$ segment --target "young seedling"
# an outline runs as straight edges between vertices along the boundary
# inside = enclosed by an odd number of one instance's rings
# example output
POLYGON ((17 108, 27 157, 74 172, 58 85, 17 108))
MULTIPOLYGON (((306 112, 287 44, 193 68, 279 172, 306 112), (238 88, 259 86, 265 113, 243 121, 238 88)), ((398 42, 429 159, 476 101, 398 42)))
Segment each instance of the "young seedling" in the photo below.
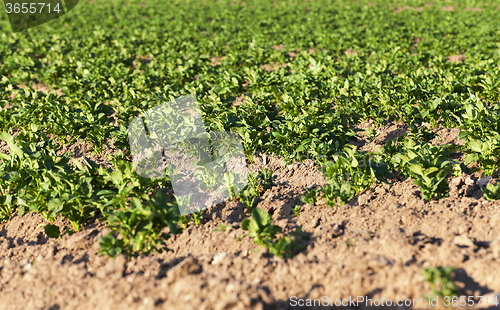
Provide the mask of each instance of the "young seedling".
POLYGON ((500 135, 489 135, 483 140, 469 138, 468 145, 469 147, 464 150, 467 154, 465 160, 468 165, 473 162, 477 162, 480 168, 484 170, 484 175, 491 175, 497 171, 500 166, 500 135))
POLYGON ((346 242, 347 247, 349 248, 355 245, 355 238, 348 238, 346 242))
POLYGON ((216 175, 208 168, 204 166, 198 166, 195 171, 195 177, 199 180, 203 182, 204 183, 200 183, 200 189, 203 191, 211 191, 216 187, 217 183, 216 175))
POLYGON ((421 190, 423 198, 428 201, 434 198, 438 199, 448 195, 449 187, 446 181, 447 176, 454 170, 453 165, 458 163, 447 158, 450 152, 448 151, 447 147, 432 146, 428 144, 424 144, 413 149, 407 149, 407 155, 402 156, 402 158, 407 164, 408 173, 414 178, 413 183, 419 186, 421 190))
POLYGON ((410 124, 410 131, 412 135, 412 139, 419 142, 427 143, 436 137, 436 134, 427 127, 423 125, 419 127, 418 127, 414 124, 410 124))
POLYGON ((189 208, 190 204, 191 196, 192 198, 192 193, 191 193, 187 196, 178 196, 174 194, 177 206, 180 208, 184 208, 185 209, 189 208))
POLYGON ((376 130, 372 128, 368 128, 366 131, 366 137, 368 138, 369 142, 373 142, 375 139, 375 138, 379 136, 379 135, 376 130))
POLYGON ((247 236, 251 237, 260 247, 265 246, 271 254, 288 258, 293 257, 296 251, 304 247, 297 241, 302 238, 307 238, 307 235, 301 231, 301 227, 298 227, 296 231, 292 232, 292 234, 295 238, 294 240, 289 236, 285 236, 275 241, 276 234, 281 233, 282 229, 278 226, 272 225, 272 219, 269 213, 259 208, 255 208, 252 212, 252 219, 247 218, 243 220, 241 228, 248 231, 247 236))
POLYGON ((257 172, 253 172, 255 173, 248 172, 247 177, 249 186, 255 196, 260 197, 261 193, 260 192, 260 180, 259 175, 257 172))
POLYGON ((46 225, 44 230, 45 230, 46 235, 51 238, 59 238, 60 236, 60 230, 58 226, 57 225, 49 224, 47 225, 46 225))
MULTIPOLYGON (((438 296, 442 301, 447 299, 450 301, 452 297, 458 296, 459 291, 453 282, 452 275, 455 270, 455 267, 445 267, 440 266, 436 267, 429 267, 422 271, 424 276, 425 276, 425 280, 430 284, 432 291, 431 296, 434 297, 438 296)), ((452 309, 451 301, 448 308, 452 309)), ((426 296, 423 297, 427 298, 426 296)))
POLYGON ((308 191, 304 196, 303 194, 301 197, 302 202, 307 203, 312 205, 316 205, 317 199, 317 190, 313 189, 309 190, 308 191))
POLYGON ((489 200, 496 200, 500 199, 500 180, 499 182, 498 180, 496 185, 494 185, 490 183, 486 184, 486 187, 482 186, 481 185, 481 190, 482 190, 485 197, 489 200))
POLYGON ((340 206, 346 203, 356 195, 370 186, 375 183, 385 181, 389 174, 386 164, 381 163, 374 157, 375 153, 363 152, 358 152, 353 146, 346 146, 343 151, 333 156, 333 161, 326 162, 320 170, 327 179, 329 184, 319 189, 322 193, 327 205, 331 207, 335 207, 340 206))
POLYGON ((215 232, 217 231, 221 231, 225 232, 227 228, 231 226, 232 225, 227 225, 219 224, 218 226, 220 227, 217 229, 212 230, 215 232))
POLYGON ((273 175, 273 172, 268 170, 269 169, 265 168, 260 172, 259 177, 262 182, 262 184, 265 190, 266 189, 270 188, 275 184, 274 182, 277 176, 273 175))
POLYGON ((264 190, 270 187, 274 184, 274 180, 277 176, 273 176, 272 172, 266 169, 264 169, 258 173, 256 172, 247 174, 248 184, 243 190, 239 192, 237 196, 241 202, 245 203, 248 211, 252 212, 254 203, 256 197, 261 197, 261 186, 264 190))
POLYGON ((301 206, 299 205, 295 205, 292 209, 292 210, 298 218, 300 215, 301 206))
POLYGON ((241 226, 243 230, 247 230, 248 231, 247 235, 253 239, 260 247, 265 246, 270 244, 275 237, 276 233, 281 233, 282 231, 281 227, 272 225, 272 219, 271 215, 267 212, 260 208, 255 208, 252 212, 252 219, 246 218, 244 219, 241 226))
POLYGON ((337 200, 338 194, 333 185, 329 184, 321 188, 322 196, 325 200, 326 203, 328 207, 332 207, 336 209, 337 209, 337 200))
POLYGON ((99 243, 101 248, 100 255, 108 254, 111 258, 121 253, 125 253, 130 256, 136 256, 140 254, 147 255, 153 251, 157 251, 161 253, 163 249, 168 250, 165 245, 164 241, 168 239, 170 234, 175 234, 179 233, 177 224, 179 220, 178 208, 174 204, 168 203, 166 195, 162 191, 158 191, 156 197, 144 203, 136 197, 131 198, 130 207, 124 210, 115 210, 104 214, 112 231, 107 235, 100 238, 99 243), (164 227, 169 227, 169 234, 161 233, 164 227), (117 239, 115 235, 120 235, 123 239, 117 239))
POLYGON ((202 220, 203 220, 203 216, 204 210, 199 210, 199 211, 192 213, 193 220, 195 223, 195 225, 200 225, 202 220))
POLYGON ((298 242, 301 239, 308 239, 308 234, 302 232, 302 228, 300 225, 296 230, 291 233, 294 238, 290 236, 285 236, 279 239, 275 242, 268 249, 270 253, 277 256, 281 256, 285 258, 292 258, 296 252, 306 247, 298 242))
POLYGON ((432 145, 426 142, 422 143, 407 137, 396 146, 391 143, 386 144, 381 154, 386 157, 386 160, 391 167, 399 172, 402 176, 407 177, 411 176, 414 184, 419 186, 424 199, 428 201, 432 199, 439 199, 448 195, 449 188, 446 179, 450 174, 461 175, 462 171, 467 171, 466 167, 462 165, 459 166, 457 162, 449 158, 457 148, 452 145, 446 145, 440 146, 432 145))
POLYGON ((190 220, 189 219, 187 215, 180 215, 179 218, 179 222, 184 230, 187 229, 187 226, 190 220))
POLYGON ((234 187, 235 181, 235 176, 233 172, 228 172, 224 174, 224 179, 223 177, 222 183, 225 187, 225 189, 227 192, 230 198, 230 199, 234 199, 235 195, 235 191, 234 187))
POLYGON ((255 194, 252 187, 247 187, 238 193, 238 197, 240 200, 242 202, 246 204, 246 208, 251 212, 253 210, 253 206, 255 199, 255 194))
POLYGON ((470 174, 470 170, 462 163, 460 164, 453 165, 453 176, 458 177, 462 176, 462 175, 465 171, 466 173, 469 172, 470 174))
POLYGON ((327 206, 332 207, 336 209, 341 206, 348 202, 354 196, 356 192, 355 192, 353 187, 350 183, 346 182, 341 184, 337 183, 329 184, 321 188, 323 194, 323 198, 325 199, 327 206))

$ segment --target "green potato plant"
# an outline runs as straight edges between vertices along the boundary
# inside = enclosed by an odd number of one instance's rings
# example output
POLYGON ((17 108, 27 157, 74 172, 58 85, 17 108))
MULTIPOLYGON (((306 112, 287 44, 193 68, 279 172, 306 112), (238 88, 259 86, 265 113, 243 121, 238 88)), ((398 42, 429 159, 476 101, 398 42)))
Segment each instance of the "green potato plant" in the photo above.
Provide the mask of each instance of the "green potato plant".
POLYGON ((328 180, 328 184, 319 189, 328 206, 336 208, 346 203, 355 196, 372 185, 378 182, 385 182, 389 174, 387 169, 387 165, 380 160, 376 158, 374 153, 364 152, 358 152, 354 147, 348 146, 342 151, 333 156, 333 161, 328 161, 319 169, 328 180))
POLYGON ((204 183, 200 183, 200 189, 204 191, 212 191, 217 185, 217 175, 211 171, 213 170, 204 166, 200 166, 196 168, 195 173, 195 177, 204 183))
MULTIPOLYGON (((129 164, 131 146, 127 137, 131 122, 145 111, 183 95, 196 94, 207 130, 235 132, 242 140, 246 156, 250 159, 256 151, 281 156, 288 162, 312 159, 323 168, 329 183, 318 191, 331 208, 344 204, 362 191, 387 178, 388 172, 397 177, 412 177, 427 200, 446 196, 449 166, 454 166, 456 175, 468 173, 466 165, 475 165, 487 175, 498 175, 500 122, 498 64, 497 37, 484 34, 497 32, 494 6, 482 6, 482 12, 468 12, 460 3, 454 12, 430 9, 395 14, 383 1, 373 0, 374 6, 352 3, 339 10, 337 2, 304 2, 292 0, 293 6, 259 0, 246 6, 239 0, 229 6, 224 0, 204 6, 189 0, 176 3, 154 0, 146 7, 121 5, 121 1, 110 1, 79 4, 79 18, 65 15, 22 36, 5 35, 0 38, 0 132, 9 150, 0 153, 0 219, 5 220, 28 211, 40 213, 50 224, 58 217, 69 218, 72 231, 78 231, 92 217, 132 209, 147 218, 137 207, 139 200, 143 206, 159 187, 170 188, 169 179, 141 179, 129 164), (356 141, 356 123, 371 120, 378 127, 403 122, 409 129, 409 134, 388 142, 378 154, 346 149, 346 145, 356 141), (425 146, 436 136, 424 123, 444 129, 458 127, 465 143, 459 150, 467 155, 465 163, 455 164, 449 161, 451 154, 442 147, 425 146), (64 149, 68 146, 78 149, 87 157, 86 147, 111 159, 107 168, 88 162, 79 166, 64 149), (466 61, 453 62, 447 56, 455 55, 464 50, 466 61), (36 91, 36 83, 50 88, 50 92, 36 91), (414 35, 401 35, 401 29, 411 29, 414 35), (112 154, 103 151, 114 147, 120 152, 112 154), (471 38, 482 38, 474 41, 474 51, 470 52, 471 38), (278 14, 280 23, 268 23, 278 14), (120 26, 125 15, 128 25, 120 26), (150 13, 152 5, 160 14, 150 13), (7 134, 18 134, 14 141, 7 134), (150 23, 144 24, 144 15, 150 23)), ((195 133, 196 124, 181 110, 155 112, 157 127, 167 123, 172 132, 161 132, 157 138, 172 142, 178 132, 195 133)), ((237 194, 251 212, 256 201, 273 183, 271 172, 249 178, 249 187, 237 194)), ((192 143, 203 137, 193 135, 194 140, 180 145, 192 157, 203 157, 210 153, 192 143)), ((117 238, 107 237, 105 246, 114 257, 126 245, 118 233, 117 238)), ((497 189, 488 184, 483 190, 488 199, 497 197, 497 189)), ((215 182, 209 177, 202 180, 203 189, 211 189, 215 182)), ((134 230, 122 230, 132 245, 134 230)), ((57 237, 56 229, 48 224, 47 233, 57 237)), ((225 186, 229 193, 233 192, 229 181, 225 186)), ((367 135, 370 140, 376 138, 373 131, 367 135)))
POLYGON ((255 208, 252 212, 252 218, 247 218, 243 220, 241 228, 248 231, 247 235, 253 239, 258 245, 262 247, 267 245, 270 242, 275 239, 276 234, 281 233, 282 231, 281 227, 272 225, 272 219, 269 213, 259 208, 255 208))
POLYGON ((222 182, 222 184, 225 188, 225 190, 228 194, 230 198, 230 199, 234 199, 235 195, 235 187, 234 189, 236 177, 234 173, 232 172, 228 172, 226 173, 225 173, 223 178, 221 182, 222 182))
MULTIPOLYGON (((50 222, 54 222, 56 215, 62 215, 71 221, 74 231, 80 231, 82 225, 90 218, 96 215, 96 211, 102 206, 99 200, 99 191, 106 190, 107 186, 99 175, 104 173, 104 169, 86 162, 86 171, 81 164, 68 156, 72 155, 68 153, 63 156, 56 156, 56 145, 49 140, 28 143, 21 141, 15 142, 12 136, 2 132, 0 138, 6 141, 11 151, 11 155, 1 154, 0 157, 2 170, 1 174, 0 189, 3 194, 0 198, 1 205, 0 209, 3 217, 8 219, 15 211, 20 215, 29 210, 37 212, 50 222), (72 166, 70 162, 74 162, 76 167, 72 166)), ((39 138, 45 138, 42 134, 39 138)))
POLYGON ((448 195, 449 187, 446 178, 453 172, 456 161, 452 160, 448 157, 452 152, 453 147, 448 145, 446 146, 432 146, 428 144, 419 145, 414 143, 408 144, 409 148, 406 151, 405 155, 401 156, 407 172, 413 179, 413 183, 420 187, 424 200, 439 199, 448 195))
POLYGON ((270 253, 279 256, 286 258, 290 258, 294 256, 297 251, 303 248, 302 244, 298 243, 301 238, 307 238, 307 234, 305 234, 301 231, 301 227, 297 228, 292 234, 295 238, 290 236, 286 236, 276 239, 276 235, 282 232, 281 227, 272 224, 272 219, 269 213, 259 208, 255 208, 252 212, 252 218, 247 218, 242 221, 242 229, 248 231, 247 236, 251 237, 255 243, 256 243, 261 247, 266 247, 270 253))
POLYGON ((301 196, 301 198, 302 202, 311 204, 312 205, 316 205, 317 199, 317 190, 313 189, 312 190, 308 190, 306 194, 301 196))
POLYGON ((372 128, 368 128, 367 130, 366 128, 366 137, 367 137, 369 142, 373 142, 375 139, 375 138, 379 136, 379 135, 376 130, 372 128))
POLYGON ((238 197, 240 201, 244 203, 250 213, 253 209, 254 203, 257 195, 255 193, 253 188, 251 187, 247 187, 238 193, 238 197))
POLYGON ((239 192, 237 196, 246 206, 247 209, 251 214, 256 198, 261 197, 262 193, 267 189, 273 187, 276 176, 270 171, 266 167, 264 169, 258 172, 248 172, 247 175, 248 185, 239 192))
POLYGON ((496 135, 492 136, 487 136, 485 140, 481 141, 482 140, 470 138, 468 142, 470 148, 466 149, 467 155, 465 160, 468 165, 476 161, 479 165, 478 169, 483 169, 484 171, 483 176, 491 175, 498 171, 498 169, 500 166, 500 135, 496 135))
POLYGON ((489 200, 496 200, 500 199, 500 181, 499 183, 498 180, 496 185, 494 185, 490 183, 486 184, 486 186, 481 186, 481 189, 485 197, 489 200))
MULTIPOLYGON (((431 296, 434 297, 438 296, 442 299, 447 298, 451 298, 459 295, 459 291, 455 284, 453 283, 453 279, 452 275, 456 268, 450 266, 446 267, 439 266, 437 267, 429 267, 423 270, 422 272, 425 278, 425 281, 428 282, 431 287, 432 291, 431 296)), ((451 302, 449 308, 452 309, 451 302)), ((426 296, 423 297, 427 298, 426 296)))
POLYGON ((179 220, 178 208, 173 204, 167 202, 167 198, 163 191, 158 191, 156 197, 148 200, 144 204, 139 198, 133 197, 130 203, 130 208, 123 210, 119 210, 109 211, 105 213, 111 232, 107 235, 99 238, 99 242, 101 249, 99 253, 102 255, 106 254, 113 257, 121 253, 127 254, 129 257, 141 254, 147 255, 153 251, 161 252, 166 249, 164 241, 168 239, 170 234, 175 234, 179 232, 177 224, 179 220), (169 227, 169 233, 167 234, 161 232, 164 227, 169 227), (121 239, 116 237, 121 235, 121 239))

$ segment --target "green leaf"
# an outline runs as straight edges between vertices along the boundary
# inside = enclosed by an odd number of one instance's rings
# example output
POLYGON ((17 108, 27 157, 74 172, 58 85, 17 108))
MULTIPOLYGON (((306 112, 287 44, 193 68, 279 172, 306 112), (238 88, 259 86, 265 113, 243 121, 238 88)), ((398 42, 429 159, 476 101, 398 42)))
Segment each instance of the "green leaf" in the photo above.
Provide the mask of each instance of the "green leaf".
POLYGON ((250 225, 251 219, 247 218, 246 218, 242 220, 241 228, 244 230, 248 230, 250 229, 250 225))
POLYGON ((423 167, 417 164, 410 164, 408 167, 409 170, 418 175, 423 176, 425 175, 423 169, 423 167))
POLYGON ((358 167, 359 164, 357 159, 354 157, 352 157, 352 159, 351 166, 354 167, 358 167))
POLYGON ((260 208, 255 208, 252 212, 252 216, 259 225, 261 227, 263 227, 269 225, 271 222, 272 224, 272 218, 270 214, 264 210, 260 208))
POLYGON ((24 158, 25 153, 16 145, 13 138, 10 134, 3 132, 1 133, 0 134, 0 140, 2 140, 6 141, 10 149, 20 158, 24 158))
POLYGON ((438 171, 443 171, 444 173, 444 170, 440 170, 440 168, 436 167, 432 167, 425 169, 425 175, 427 175, 427 176, 438 171))
POLYGON ((108 255, 112 258, 114 258, 123 252, 124 249, 124 245, 123 240, 116 239, 115 237, 110 234, 109 235, 103 236, 98 239, 99 244, 101 249, 99 252, 100 255, 104 255, 106 254, 108 255))
POLYGON ((60 230, 58 226, 50 224, 47 224, 44 229, 47 236, 51 238, 59 238, 60 234, 60 230))
POLYGON ((72 162, 76 165, 78 169, 83 170, 84 170, 84 169, 81 163, 77 160, 75 158, 71 158, 72 162))
POLYGON ((60 212, 63 208, 63 204, 61 200, 57 198, 53 198, 55 199, 51 199, 48 203, 48 210, 52 212, 56 213, 60 212))
POLYGON ((471 138, 470 145, 471 149, 476 152, 478 153, 482 152, 482 142, 478 140, 472 139, 471 138))

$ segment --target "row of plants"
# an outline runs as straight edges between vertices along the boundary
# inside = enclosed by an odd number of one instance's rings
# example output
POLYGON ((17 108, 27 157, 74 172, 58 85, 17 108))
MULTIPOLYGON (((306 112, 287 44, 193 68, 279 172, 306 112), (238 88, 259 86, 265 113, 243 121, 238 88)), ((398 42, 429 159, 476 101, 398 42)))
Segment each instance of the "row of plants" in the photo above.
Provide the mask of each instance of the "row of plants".
MULTIPOLYGON (((56 21, 19 34, 12 34, 1 38, 0 68, 3 102, 14 106, 1 113, 5 132, 14 125, 24 130, 36 126, 64 141, 68 134, 73 142, 81 138, 90 140, 98 153, 109 138, 115 137, 125 145, 127 128, 132 118, 163 100, 194 93, 200 98, 205 119, 211 130, 232 130, 240 133, 249 152, 257 149, 278 154, 291 161, 320 154, 333 156, 355 134, 347 125, 372 118, 378 126, 400 118, 408 124, 420 121, 452 127, 459 125, 468 104, 469 91, 489 102, 497 101, 498 69, 495 65, 496 54, 487 46, 496 44, 493 37, 481 33, 495 33, 495 25, 484 21, 495 11, 486 5, 480 14, 457 9, 454 13, 439 10, 439 3, 421 12, 403 11, 404 18, 390 10, 385 3, 375 1, 373 6, 366 1, 348 6, 336 1, 328 3, 291 1, 294 5, 276 5, 262 1, 241 2, 219 1, 205 7, 194 2, 162 1, 140 6, 133 0, 128 6, 117 0, 80 5, 56 21), (481 43, 467 57, 467 63, 449 63, 446 57, 467 50, 469 37, 481 37, 481 43), (63 96, 44 95, 33 90, 34 80, 62 90, 63 96), (269 72, 260 67, 275 63, 286 65, 269 72), (245 95, 245 101, 240 106, 232 106, 236 97, 245 95), (120 126, 111 126, 115 112, 120 126), (24 82, 28 83, 26 91, 18 87, 24 82), (415 19, 426 20, 426 24, 414 23, 415 19), (300 12, 301 23, 294 22, 300 12), (125 25, 120 16, 128 16, 125 25), (472 21, 478 27, 468 27, 472 21), (212 58, 219 59, 215 66, 212 58)), ((7 19, 0 20, 7 29, 7 19)))
MULTIPOLYGON (((485 3, 483 12, 464 11, 461 3, 454 12, 440 11, 441 1, 421 12, 406 10, 398 15, 382 1, 360 1, 356 4, 347 4, 343 1, 289 1, 277 4, 267 1, 218 1, 206 6, 194 1, 152 1, 148 2, 113 0, 79 4, 75 9, 55 21, 21 33, 0 36, 0 128, 9 148, 9 154, 0 154, 1 219, 28 211, 38 212, 52 223, 58 215, 69 218, 73 229, 62 233, 52 224, 45 229, 53 237, 79 230, 91 218, 101 214, 108 220, 112 233, 101 240, 102 251, 109 255, 147 253, 160 248, 168 236, 202 221, 202 211, 181 217, 174 210, 185 201, 168 202, 158 189, 170 186, 168 179, 142 179, 125 160, 130 154, 128 132, 131 122, 142 113, 162 103, 185 95, 196 94, 207 131, 235 132, 240 136, 248 159, 257 151, 277 154, 289 162, 311 158, 321 165, 329 185, 307 192, 302 201, 315 204, 320 193, 330 207, 338 207, 373 185, 387 181, 391 173, 413 178, 426 200, 446 197, 448 190, 446 179, 452 173, 460 174, 473 164, 490 176, 498 172, 500 140, 498 97, 498 71, 495 35, 499 26, 490 22, 496 15, 495 9, 485 3), (410 126, 410 135, 386 144, 379 152, 360 152, 347 145, 358 138, 352 125, 370 119, 379 127, 399 119, 410 126), (112 156, 113 169, 106 169, 89 162, 82 164, 71 159, 71 154, 55 155, 61 144, 72 144, 82 139, 92 144, 95 153, 102 152, 106 144, 114 144, 121 152, 112 156), (464 146, 433 146, 428 142, 436 136, 422 125, 425 121, 433 126, 460 127, 464 146), (61 90, 62 96, 34 91, 38 82, 61 90), (449 159, 457 151, 467 153, 463 164, 449 159), (450 62, 446 57, 463 53, 466 61, 450 62), (20 130, 15 142, 8 134, 20 130)), ((256 215, 256 201, 272 183, 272 172, 263 171, 248 176, 249 185, 236 195, 253 216, 245 224, 254 238, 260 229, 267 233, 256 242, 278 253, 290 253, 287 238, 274 238, 278 232, 264 215, 256 215)), ((500 187, 489 184, 483 190, 487 199, 499 199, 500 187)), ((215 186, 214 179, 199 169, 205 190, 215 186)), ((231 197, 235 195, 232 176, 227 174, 224 185, 231 197)), ((0 27, 8 29, 6 16, 0 16, 0 27)), ((408 1, 407 5, 420 6, 419 1, 408 1)))
MULTIPOLYGON (((84 167, 67 153, 62 156, 55 155, 58 145, 41 133, 33 132, 28 134, 23 133, 18 137, 40 142, 21 142, 19 146, 10 135, 3 133, 0 138, 8 143, 9 154, 0 154, 2 160, 0 188, 4 194, 2 198, 2 216, 7 219, 15 212, 21 215, 28 210, 39 213, 52 223, 58 215, 70 219, 74 231, 79 231, 86 222, 99 211, 112 229, 110 234, 100 240, 102 252, 112 256, 123 252, 129 254, 148 253, 159 248, 170 234, 160 233, 164 227, 169 227, 169 233, 177 233, 181 231, 177 224, 187 227, 186 217, 179 216, 176 204, 167 202, 165 194, 160 190, 156 190, 156 197, 151 199, 155 186, 168 186, 167 181, 143 178, 135 173, 130 163, 123 161, 114 161, 114 169, 106 169, 86 160, 84 167)), ((450 146, 435 146, 421 141, 428 129, 412 129, 412 136, 402 136, 395 146, 390 140, 379 152, 357 152, 355 147, 348 146, 320 169, 329 180, 329 184, 318 190, 311 190, 302 197, 303 202, 315 204, 317 200, 317 192, 321 192, 328 206, 342 205, 362 191, 379 182, 386 182, 390 171, 398 171, 401 175, 414 177, 414 183, 420 186, 424 200, 445 197, 449 188, 445 180, 452 171, 460 173, 465 165, 449 160, 450 146)), ((265 190, 273 185, 274 179, 271 171, 266 169, 258 173, 248 173, 248 185, 237 196, 246 206, 253 219, 244 221, 244 227, 260 246, 266 246, 274 253, 290 256, 285 248, 295 245, 288 236, 274 242, 275 235, 282 229, 271 225, 270 217, 264 217, 263 210, 255 211, 254 202, 265 190), (262 229, 265 239, 259 239, 256 229, 262 229)), ((483 190, 487 199, 498 199, 499 185, 488 184, 483 190)), ((59 237, 60 233, 53 225, 47 225, 46 232, 53 237, 59 237)), ((192 214, 193 221, 198 225, 201 221, 202 211, 192 214)), ((73 233, 68 230, 64 233, 73 233)))
MULTIPOLYGON (((385 145, 376 152, 361 152, 351 145, 345 146, 344 150, 333 156, 331 161, 327 161, 320 169, 328 180, 328 184, 319 189, 312 189, 302 196, 302 202, 316 205, 318 192, 324 199, 327 206, 336 208, 348 202, 354 197, 374 184, 387 183, 389 178, 395 174, 403 178, 411 177, 414 184, 419 186, 422 196, 425 200, 438 199, 448 196, 449 188, 447 180, 450 176, 462 176, 463 172, 471 173, 479 170, 483 170, 483 176, 498 175, 500 165, 498 152, 492 149, 492 145, 500 144, 500 136, 484 134, 488 139, 484 141, 472 138, 471 135, 477 136, 478 132, 470 130, 470 134, 459 135, 467 142, 462 146, 452 144, 446 145, 434 145, 429 142, 437 136, 425 126, 418 127, 412 124, 409 131, 393 141, 389 140, 385 145), (464 163, 450 158, 450 157, 459 152, 466 154, 464 163), (473 163, 477 164, 475 168, 468 168, 473 163)), ((485 197, 490 200, 500 199, 500 183, 497 179, 496 185, 489 183, 480 186, 485 197)))
MULTIPOLYGON (((149 179, 136 174, 132 165, 127 161, 115 160, 113 169, 106 169, 88 160, 84 160, 85 165, 70 157, 72 153, 66 153, 62 156, 55 155, 59 145, 42 133, 36 132, 29 135, 21 134, 16 140, 6 132, 0 135, 0 140, 6 141, 9 149, 8 154, 0 153, 0 189, 3 194, 0 203, 0 214, 5 221, 15 213, 22 215, 28 211, 33 211, 43 216, 50 224, 46 225, 45 231, 50 237, 57 238, 80 231, 91 218, 98 217, 111 229, 109 234, 99 239, 101 249, 100 253, 115 257, 122 253, 132 256, 166 250, 165 241, 173 234, 178 234, 188 226, 190 216, 195 225, 201 224, 203 209, 188 216, 181 216, 176 202, 170 202, 167 196, 160 188, 168 188, 169 179, 149 179), (61 232, 58 226, 53 224, 58 217, 67 218, 71 223, 73 228, 61 232)), ((299 248, 290 236, 285 236, 275 241, 275 235, 282 232, 280 227, 272 225, 272 220, 267 212, 253 206, 253 201, 274 184, 274 178, 271 171, 265 169, 261 171, 248 174, 249 185, 239 195, 241 202, 247 203, 247 199, 252 199, 247 211, 252 214, 252 220, 245 219, 242 226, 260 246, 266 246, 273 254, 291 258, 299 248)), ((293 235, 303 236, 299 228, 293 235)))

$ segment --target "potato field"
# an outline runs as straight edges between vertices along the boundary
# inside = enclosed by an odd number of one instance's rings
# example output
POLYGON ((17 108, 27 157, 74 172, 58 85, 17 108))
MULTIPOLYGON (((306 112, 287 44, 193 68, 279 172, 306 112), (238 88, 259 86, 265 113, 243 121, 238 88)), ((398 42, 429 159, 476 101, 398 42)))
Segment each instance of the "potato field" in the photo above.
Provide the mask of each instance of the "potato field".
POLYGON ((500 1, 452 0, 244 0, 67 0, 60 3, 74 7, 56 19, 17 32, 9 8, 23 10, 22 1, 5 0, 0 19, 0 277, 0 310, 171 309, 500 309, 500 7, 500 1))

